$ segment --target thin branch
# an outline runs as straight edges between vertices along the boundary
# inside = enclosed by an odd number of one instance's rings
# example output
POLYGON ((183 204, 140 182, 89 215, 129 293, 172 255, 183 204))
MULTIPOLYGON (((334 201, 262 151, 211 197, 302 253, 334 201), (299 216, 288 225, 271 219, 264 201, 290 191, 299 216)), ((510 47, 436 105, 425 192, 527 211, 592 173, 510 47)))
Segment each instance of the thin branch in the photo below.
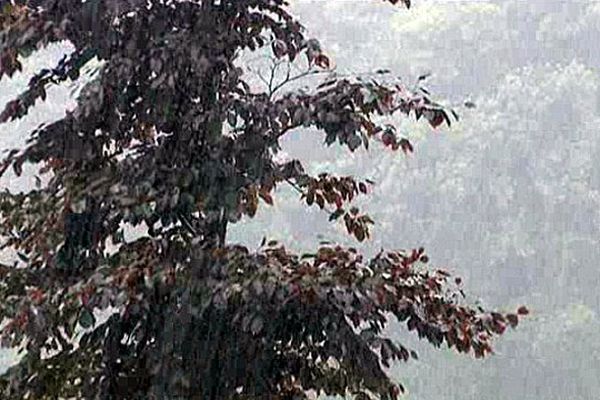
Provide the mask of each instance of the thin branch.
MULTIPOLYGON (((269 98, 271 98, 274 91, 273 90, 273 85, 275 78, 277 70, 282 63, 282 61, 273 60, 273 65, 271 69, 271 74, 270 79, 268 85, 269 94, 269 98)), ((288 75, 289 77, 289 73, 288 71, 288 75)))
POLYGON ((306 195, 298 185, 289 178, 286 178, 286 182, 302 195, 304 196, 306 195))
POLYGON ((293 124, 285 128, 277 135, 277 139, 281 138, 284 135, 288 132, 296 128, 298 128, 303 125, 300 123, 298 124, 293 124))
POLYGON ((264 77, 260 71, 256 71, 257 75, 262 82, 268 87, 269 85, 269 81, 264 77))
POLYGON ((288 68, 288 72, 286 78, 276 85, 271 92, 269 98, 277 91, 286 85, 290 83, 308 76, 323 74, 330 74, 334 71, 326 70, 322 71, 318 70, 309 70, 301 73, 290 78, 290 71, 288 68))

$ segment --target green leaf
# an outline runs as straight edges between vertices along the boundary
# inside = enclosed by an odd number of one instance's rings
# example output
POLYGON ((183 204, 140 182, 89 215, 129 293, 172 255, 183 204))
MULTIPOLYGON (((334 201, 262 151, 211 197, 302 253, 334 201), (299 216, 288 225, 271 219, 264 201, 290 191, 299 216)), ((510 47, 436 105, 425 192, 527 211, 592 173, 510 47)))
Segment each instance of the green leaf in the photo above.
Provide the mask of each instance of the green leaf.
POLYGON ((30 262, 29 261, 29 258, 27 256, 20 252, 17 252, 17 257, 18 255, 19 259, 26 263, 30 262))
POLYGON ((334 221, 336 220, 345 213, 345 210, 342 208, 338 208, 337 210, 330 214, 329 221, 334 221))
POLYGON ((96 320, 93 314, 93 313, 86 309, 85 309, 81 311, 79 318, 79 323, 82 327, 86 329, 91 327, 95 324, 96 320))

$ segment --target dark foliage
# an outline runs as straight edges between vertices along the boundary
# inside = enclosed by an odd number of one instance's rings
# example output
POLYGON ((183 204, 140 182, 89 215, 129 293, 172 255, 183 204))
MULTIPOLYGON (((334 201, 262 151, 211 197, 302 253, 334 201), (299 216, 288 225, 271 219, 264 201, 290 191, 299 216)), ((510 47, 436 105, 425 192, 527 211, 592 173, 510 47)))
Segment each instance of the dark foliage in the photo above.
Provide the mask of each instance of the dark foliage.
MULTIPOLYGON (((416 354, 381 334, 391 315, 438 348, 441 344, 481 357, 491 352, 490 340, 518 322, 517 314, 491 313, 462 304, 459 280, 449 280, 447 272, 425 267, 428 259, 423 250, 383 252, 367 261, 355 249, 332 245, 321 246, 314 254, 295 255, 277 243, 263 243, 256 252, 226 242, 227 225, 256 214, 260 202, 270 205, 277 185, 293 185, 307 203, 328 211, 330 221, 343 221, 348 232, 360 241, 367 239, 372 220, 350 204, 356 196, 368 194, 372 182, 324 173, 315 177, 306 173, 300 161, 277 162, 280 139, 294 129, 311 127, 324 133, 326 144, 338 143, 353 151, 374 141, 412 153, 412 145, 378 117, 399 114, 426 118, 434 128, 450 121, 447 111, 429 99, 427 93, 381 78, 346 77, 327 72, 332 64, 315 39, 306 38, 303 26, 288 13, 285 0, 158 1, 142 0, 43 0, 5 2, 0 15, 0 79, 21 70, 21 60, 47 43, 68 40, 75 49, 55 66, 38 71, 20 97, 8 103, 0 116, 2 122, 23 117, 38 100, 44 101, 49 86, 79 79, 84 66, 94 59, 103 61, 95 78, 84 86, 76 108, 57 121, 37 128, 24 148, 9 151, 0 167, 3 174, 10 167, 19 175, 25 162, 39 166, 48 183, 27 193, 0 193, 0 234, 21 258, 15 265, 0 267, 0 315, 6 323, 1 335, 5 346, 23 345, 25 356, 0 379, 3 398, 137 398, 265 399, 304 398, 309 390, 330 394, 354 394, 357 398, 397 399, 403 386, 392 383, 383 370, 394 360, 407 360, 416 354), (276 62, 306 64, 306 73, 271 82, 263 93, 250 88, 239 62, 240 52, 270 48, 276 62), (324 74, 326 79, 312 90, 281 93, 294 79, 324 74), (123 226, 144 226, 145 235, 128 243, 123 239, 123 226), (96 321, 98 310, 116 309, 106 320, 96 321)), ((387 0, 386 3, 410 5, 409 1, 387 0)))

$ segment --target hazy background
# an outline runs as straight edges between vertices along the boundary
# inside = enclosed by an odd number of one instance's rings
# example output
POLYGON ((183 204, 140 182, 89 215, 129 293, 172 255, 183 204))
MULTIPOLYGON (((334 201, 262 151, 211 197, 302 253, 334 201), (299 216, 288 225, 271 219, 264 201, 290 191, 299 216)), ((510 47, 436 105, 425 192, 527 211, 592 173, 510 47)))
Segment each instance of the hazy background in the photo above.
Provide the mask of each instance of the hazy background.
MULTIPOLYGON (((387 67, 410 83, 420 74, 432 72, 427 87, 446 105, 456 106, 462 122, 434 133, 424 124, 402 119, 395 121, 416 143, 416 153, 408 157, 373 146, 369 152, 363 150, 351 155, 344 149, 321 149, 322 135, 314 131, 296 132, 287 139, 285 151, 306 161, 314 173, 328 169, 340 174, 352 173, 377 181, 376 191, 363 206, 377 220, 372 241, 360 246, 369 254, 382 248, 426 247, 432 262, 462 276, 472 301, 508 310, 525 303, 533 311, 529 319, 497 341, 497 355, 482 361, 420 343, 400 327, 392 326, 390 333, 420 351, 420 360, 394 366, 391 373, 407 386, 410 400, 591 400, 600 399, 600 290, 600 136, 597 131, 600 120, 600 2, 590 0, 415 1, 411 11, 384 5, 381 1, 338 0, 328 1, 295 0, 293 10, 323 44, 340 71, 362 72, 387 67), (469 110, 460 105, 468 99, 478 106, 469 110)), ((343 228, 326 222, 327 216, 317 210, 307 210, 292 191, 281 190, 274 207, 261 209, 257 218, 234 227, 230 237, 255 246, 265 234, 292 244, 298 250, 308 249, 323 238, 353 243, 343 235, 343 228)), ((65 108, 74 106, 69 86, 58 88, 24 120, 0 126, 0 150, 24 141, 24 133, 43 121, 60 117, 65 108)), ((0 104, 5 102, 23 88, 32 72, 50 60, 58 60, 66 47, 53 46, 26 65, 25 73, 0 83, 0 104)), ((17 188, 32 184, 26 180, 4 179, 0 184, 17 188)))

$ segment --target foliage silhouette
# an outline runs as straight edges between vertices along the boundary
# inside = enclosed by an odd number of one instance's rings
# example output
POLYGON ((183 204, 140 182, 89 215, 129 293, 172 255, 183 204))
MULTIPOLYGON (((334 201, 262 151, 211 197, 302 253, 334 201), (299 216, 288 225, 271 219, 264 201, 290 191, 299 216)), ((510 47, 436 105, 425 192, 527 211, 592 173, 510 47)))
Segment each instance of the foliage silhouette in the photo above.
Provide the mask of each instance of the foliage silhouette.
MULTIPOLYGON (((308 392, 355 395, 357 399, 396 399, 404 389, 390 380, 384 370, 392 360, 407 360, 416 354, 382 335, 391 314, 436 347, 443 345, 481 357, 491 352, 491 339, 517 323, 525 308, 507 315, 463 305, 459 279, 450 279, 447 272, 426 267, 428 260, 423 249, 383 252, 367 261, 356 249, 324 244, 313 253, 297 255, 276 242, 264 241, 256 252, 226 241, 227 225, 255 215, 261 204, 273 205, 276 186, 293 185, 305 203, 327 211, 332 222, 340 221, 359 242, 368 238, 373 220, 350 203, 356 196, 368 194, 373 182, 327 173, 309 176, 299 160, 282 161, 277 158, 281 137, 298 128, 312 128, 324 133, 326 145, 337 143, 353 151, 374 142, 409 153, 414 147, 379 117, 398 114, 426 119, 433 128, 451 122, 450 114, 418 87, 408 87, 384 70, 369 78, 336 74, 317 40, 308 38, 302 25, 288 12, 284 0, 168 1, 124 0, 51 0, 5 2, 0 19, 0 79, 21 71, 21 59, 49 43, 68 40, 75 49, 55 66, 39 71, 19 97, 7 104, 0 118, 4 122, 24 117, 51 85, 85 79, 84 67, 99 61, 98 73, 84 85, 76 108, 57 121, 37 127, 25 147, 9 151, 1 165, 2 174, 10 167, 19 176, 25 163, 37 165, 48 182, 26 193, 0 193, 1 236, 6 239, 4 246, 18 250, 19 262, 1 267, 0 314, 5 322, 2 338, 4 346, 24 346, 25 356, 0 379, 4 398, 141 398, 264 399, 306 398, 308 392), (265 91, 251 89, 240 63, 241 53, 271 48, 274 66, 265 91), (322 75, 326 78, 309 90, 286 90, 293 81, 322 75), (306 66, 298 75, 276 76, 276 67, 282 63, 306 66), (124 240, 123 226, 143 227, 144 235, 129 241, 124 240), (97 319, 100 310, 109 317, 97 319)), ((410 1, 386 0, 390 4, 410 6, 410 1)))

